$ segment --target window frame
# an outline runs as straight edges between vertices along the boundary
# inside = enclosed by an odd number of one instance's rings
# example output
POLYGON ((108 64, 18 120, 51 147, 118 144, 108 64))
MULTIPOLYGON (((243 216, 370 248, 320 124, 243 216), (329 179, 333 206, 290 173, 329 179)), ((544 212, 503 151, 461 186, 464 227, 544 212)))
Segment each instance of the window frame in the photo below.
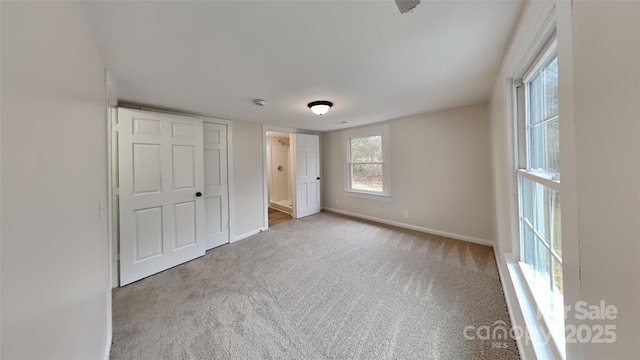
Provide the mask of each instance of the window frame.
MULTIPOLYGON (((556 36, 554 33, 551 38, 541 49, 539 54, 526 70, 521 80, 514 80, 515 136, 515 172, 517 211, 516 215, 517 245, 514 255, 517 255, 520 270, 526 280, 526 285, 535 301, 538 313, 542 318, 557 348, 563 353, 564 345, 564 301, 560 301, 561 315, 551 303, 562 299, 557 299, 557 294, 553 292, 554 276, 553 261, 557 261, 562 266, 562 255, 555 252, 552 239, 546 239, 537 232, 533 224, 524 226, 529 226, 533 234, 533 246, 542 243, 548 250, 547 264, 551 266, 548 270, 549 284, 540 284, 540 279, 536 279, 534 265, 525 262, 525 252, 523 221, 528 221, 523 215, 522 182, 528 180, 554 190, 560 195, 560 168, 557 174, 544 172, 531 167, 529 151, 531 147, 531 138, 529 130, 529 118, 531 111, 529 83, 539 75, 541 70, 559 56, 556 36), (549 289, 544 289, 545 285, 549 289)), ((537 125, 559 118, 559 113, 544 120, 538 121, 537 125)), ((560 295, 564 297, 564 292, 560 295)))
POLYGON ((350 196, 381 200, 390 201, 391 197, 391 188, 390 143, 390 135, 389 124, 374 126, 344 131, 343 134, 345 175, 344 176, 344 189, 345 195, 350 196), (357 189, 354 189, 352 185, 352 165, 357 164, 351 161, 351 139, 367 137, 373 136, 381 136, 382 156, 382 177, 383 189, 381 192, 357 189))

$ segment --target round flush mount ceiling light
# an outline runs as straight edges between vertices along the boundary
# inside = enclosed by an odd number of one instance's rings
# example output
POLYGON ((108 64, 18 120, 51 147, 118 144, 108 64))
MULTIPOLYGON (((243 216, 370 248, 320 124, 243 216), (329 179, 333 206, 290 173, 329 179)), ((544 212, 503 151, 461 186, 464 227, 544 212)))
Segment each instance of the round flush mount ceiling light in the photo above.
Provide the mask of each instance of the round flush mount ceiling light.
POLYGON ((253 102, 256 106, 260 107, 264 107, 266 105, 266 101, 262 99, 254 99, 253 102))
POLYGON ((311 110, 313 112, 318 115, 322 115, 326 113, 333 105, 333 103, 329 101, 322 100, 320 101, 314 101, 309 103, 308 106, 311 110))

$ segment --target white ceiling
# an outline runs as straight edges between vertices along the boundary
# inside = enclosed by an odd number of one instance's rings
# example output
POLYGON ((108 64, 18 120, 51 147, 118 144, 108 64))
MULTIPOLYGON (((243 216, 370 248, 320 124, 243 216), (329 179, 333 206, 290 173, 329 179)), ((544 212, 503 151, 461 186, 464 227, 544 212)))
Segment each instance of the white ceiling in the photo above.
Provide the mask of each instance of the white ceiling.
POLYGON ((236 1, 82 2, 87 21, 105 65, 115 80, 118 98, 122 101, 213 116, 226 119, 250 121, 285 127, 322 131, 349 127, 484 101, 488 99, 505 49, 520 12, 522 2, 518 0, 496 1, 424 1, 411 12, 401 16, 393 1, 236 1), (305 106, 312 100, 330 100, 336 105, 326 114, 318 117, 305 106), (257 107, 251 101, 256 98, 266 99, 266 107, 257 107))

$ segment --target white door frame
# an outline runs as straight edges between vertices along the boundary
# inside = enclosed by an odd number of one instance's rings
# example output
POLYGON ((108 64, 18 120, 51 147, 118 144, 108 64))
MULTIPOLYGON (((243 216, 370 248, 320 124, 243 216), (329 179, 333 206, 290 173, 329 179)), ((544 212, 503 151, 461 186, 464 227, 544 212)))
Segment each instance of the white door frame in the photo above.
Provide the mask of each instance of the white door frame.
MULTIPOLYGON (((267 153, 266 149, 267 143, 266 131, 273 131, 294 134, 298 133, 303 134, 316 135, 320 136, 321 133, 305 130, 289 128, 267 125, 263 125, 262 134, 262 144, 263 166, 263 229, 268 231, 269 225, 268 217, 269 199, 267 178, 268 180, 267 169, 267 153)), ((297 189, 294 179, 291 184, 292 186, 292 217, 296 219, 295 209, 297 189)), ((290 163, 291 173, 295 176, 295 162, 290 163)), ((322 156, 320 151, 320 165, 322 161, 322 156)), ((322 173, 322 166, 320 166, 320 174, 322 173)))
POLYGON ((108 139, 107 144, 108 149, 107 151, 109 164, 108 169, 108 198, 109 229, 110 233, 109 256, 111 287, 115 288, 119 286, 119 194, 117 190, 119 185, 118 160, 118 141, 116 128, 118 123, 117 110, 117 106, 109 104, 108 110, 109 114, 107 125, 108 129, 107 134, 108 139))
MULTIPOLYGON (((106 107, 105 112, 106 144, 106 159, 107 187, 106 208, 107 228, 108 268, 107 281, 110 289, 118 285, 119 274, 115 271, 115 278, 113 269, 118 267, 114 265, 114 259, 113 248, 117 240, 113 240, 118 228, 114 224, 114 211, 113 184, 112 153, 113 149, 112 144, 112 122, 117 115, 115 108, 117 105, 117 98, 115 82, 111 76, 108 70, 105 70, 105 103, 106 107)), ((105 353, 108 357, 113 337, 112 295, 111 291, 107 291, 107 339, 105 353)), ((100 210, 102 215, 102 207, 100 210)))
MULTIPOLYGON (((108 225, 111 230, 111 235, 109 238, 111 273, 111 288, 119 288, 119 225, 118 221, 119 217, 118 190, 118 159, 117 136, 113 136, 114 132, 118 125, 117 112, 117 108, 114 102, 109 99, 109 115, 107 121, 108 130, 107 133, 107 156, 109 164, 107 173, 109 186, 107 190, 108 213, 108 225)), ((227 125, 227 148, 228 192, 229 202, 228 206, 229 216, 229 242, 232 243, 235 235, 235 214, 233 152, 233 122, 229 120, 216 118, 197 114, 172 111, 159 108, 144 107, 133 104, 118 104, 119 107, 199 118, 206 122, 227 125)))

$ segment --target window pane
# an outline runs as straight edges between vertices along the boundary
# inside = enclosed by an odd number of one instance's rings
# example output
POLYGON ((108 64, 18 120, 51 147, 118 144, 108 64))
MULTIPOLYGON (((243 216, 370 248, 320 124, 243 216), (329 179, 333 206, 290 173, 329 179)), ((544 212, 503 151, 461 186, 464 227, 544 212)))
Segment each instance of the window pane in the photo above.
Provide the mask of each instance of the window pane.
POLYGON ((532 245, 528 242, 533 241, 533 233, 524 220, 528 220, 535 230, 550 247, 561 257, 562 253, 560 193, 554 189, 533 181, 519 175, 520 188, 519 186, 520 199, 522 239, 524 261, 534 265, 531 259, 532 245))
POLYGON ((529 127, 528 142, 528 169, 549 174, 555 179, 559 181, 560 167, 560 155, 559 132, 559 119, 557 117, 546 122, 529 127))
POLYGON ((538 123, 543 120, 541 109, 542 108, 541 93, 542 86, 541 85, 542 80, 540 74, 537 74, 535 78, 533 78, 529 84, 529 111, 528 116, 529 124, 533 125, 538 123))
POLYGON ((533 193, 532 198, 533 204, 531 204, 534 214, 534 219, 533 224, 536 231, 543 239, 548 245, 549 242, 549 236, 547 236, 548 222, 546 207, 547 209, 545 198, 546 200, 546 191, 547 187, 541 184, 534 182, 532 182, 533 193))
POLYGON ((558 90, 558 80, 557 57, 554 56, 548 64, 537 72, 535 77, 527 83, 528 95, 527 122, 526 132, 527 146, 527 167, 531 170, 548 174, 558 181, 560 172, 559 143, 558 90))
POLYGON ((533 224, 533 202, 531 198, 532 191, 531 187, 533 183, 528 179, 520 176, 520 182, 521 188, 520 186, 521 194, 520 192, 521 197, 520 201, 522 209, 522 213, 521 216, 526 219, 533 224))
POLYGON ((544 135, 545 133, 544 144, 545 145, 544 154, 545 159, 543 167, 545 173, 556 174, 559 180, 560 166, 559 122, 559 117, 549 121, 544 124, 545 128, 544 135))
POLYGON ((543 235, 546 242, 552 246, 555 234, 560 225, 559 220, 559 204, 556 204, 556 201, 559 201, 559 195, 557 198, 557 191, 551 188, 541 185, 539 185, 542 196, 540 203, 537 206, 541 208, 540 217, 536 229, 543 235))
POLYGON ((374 162, 383 162, 382 151, 382 136, 378 135, 378 136, 351 138, 351 163, 374 162))
POLYGON ((558 321, 564 320, 565 314, 564 302, 563 277, 563 273, 562 264, 552 257, 553 275, 553 280, 551 296, 551 307, 554 317, 558 321))
POLYGON ((529 83, 529 119, 531 125, 536 124, 557 114, 558 114, 558 78, 557 57, 554 57, 552 61, 539 72, 529 83))
POLYGON ((383 164, 352 164, 352 189, 357 190, 362 190, 379 192, 383 191, 383 164))
POLYGON ((543 99, 544 99, 543 110, 544 118, 548 118, 558 113, 558 79, 557 58, 556 56, 542 71, 543 99))
POLYGON ((553 308, 553 304, 551 296, 551 271, 549 249, 540 241, 536 239, 535 243, 536 253, 536 265, 533 267, 534 271, 535 286, 534 290, 536 298, 544 304, 547 304, 544 306, 553 308))
POLYGON ((554 272, 554 278, 553 289, 554 293, 561 294, 563 294, 563 273, 562 264, 557 261, 558 260, 552 259, 554 272))
POLYGON ((550 247, 553 247, 557 254, 561 256, 562 243, 561 236, 561 222, 560 199, 560 193, 552 188, 546 186, 523 177, 520 177, 520 195, 521 217, 529 221, 535 230, 550 247))
POLYGON ((534 170, 541 172, 544 171, 544 124, 538 124, 529 128, 528 141, 529 141, 528 152, 528 168, 534 170))
POLYGON ((536 239, 535 242, 535 248, 536 256, 535 261, 536 263, 534 267, 535 271, 535 275, 541 280, 540 284, 546 284, 546 288, 549 289, 550 283, 550 276, 549 251, 542 242, 536 239))
POLYGON ((532 268, 535 264, 534 238, 533 231, 525 221, 521 221, 521 225, 523 234, 523 258, 522 260, 526 263, 532 265, 532 268))
POLYGON ((562 256, 562 246, 561 223, 561 216, 560 193, 552 189, 548 188, 549 192, 549 210, 550 226, 551 226, 550 230, 551 242, 554 250, 558 255, 562 256))

